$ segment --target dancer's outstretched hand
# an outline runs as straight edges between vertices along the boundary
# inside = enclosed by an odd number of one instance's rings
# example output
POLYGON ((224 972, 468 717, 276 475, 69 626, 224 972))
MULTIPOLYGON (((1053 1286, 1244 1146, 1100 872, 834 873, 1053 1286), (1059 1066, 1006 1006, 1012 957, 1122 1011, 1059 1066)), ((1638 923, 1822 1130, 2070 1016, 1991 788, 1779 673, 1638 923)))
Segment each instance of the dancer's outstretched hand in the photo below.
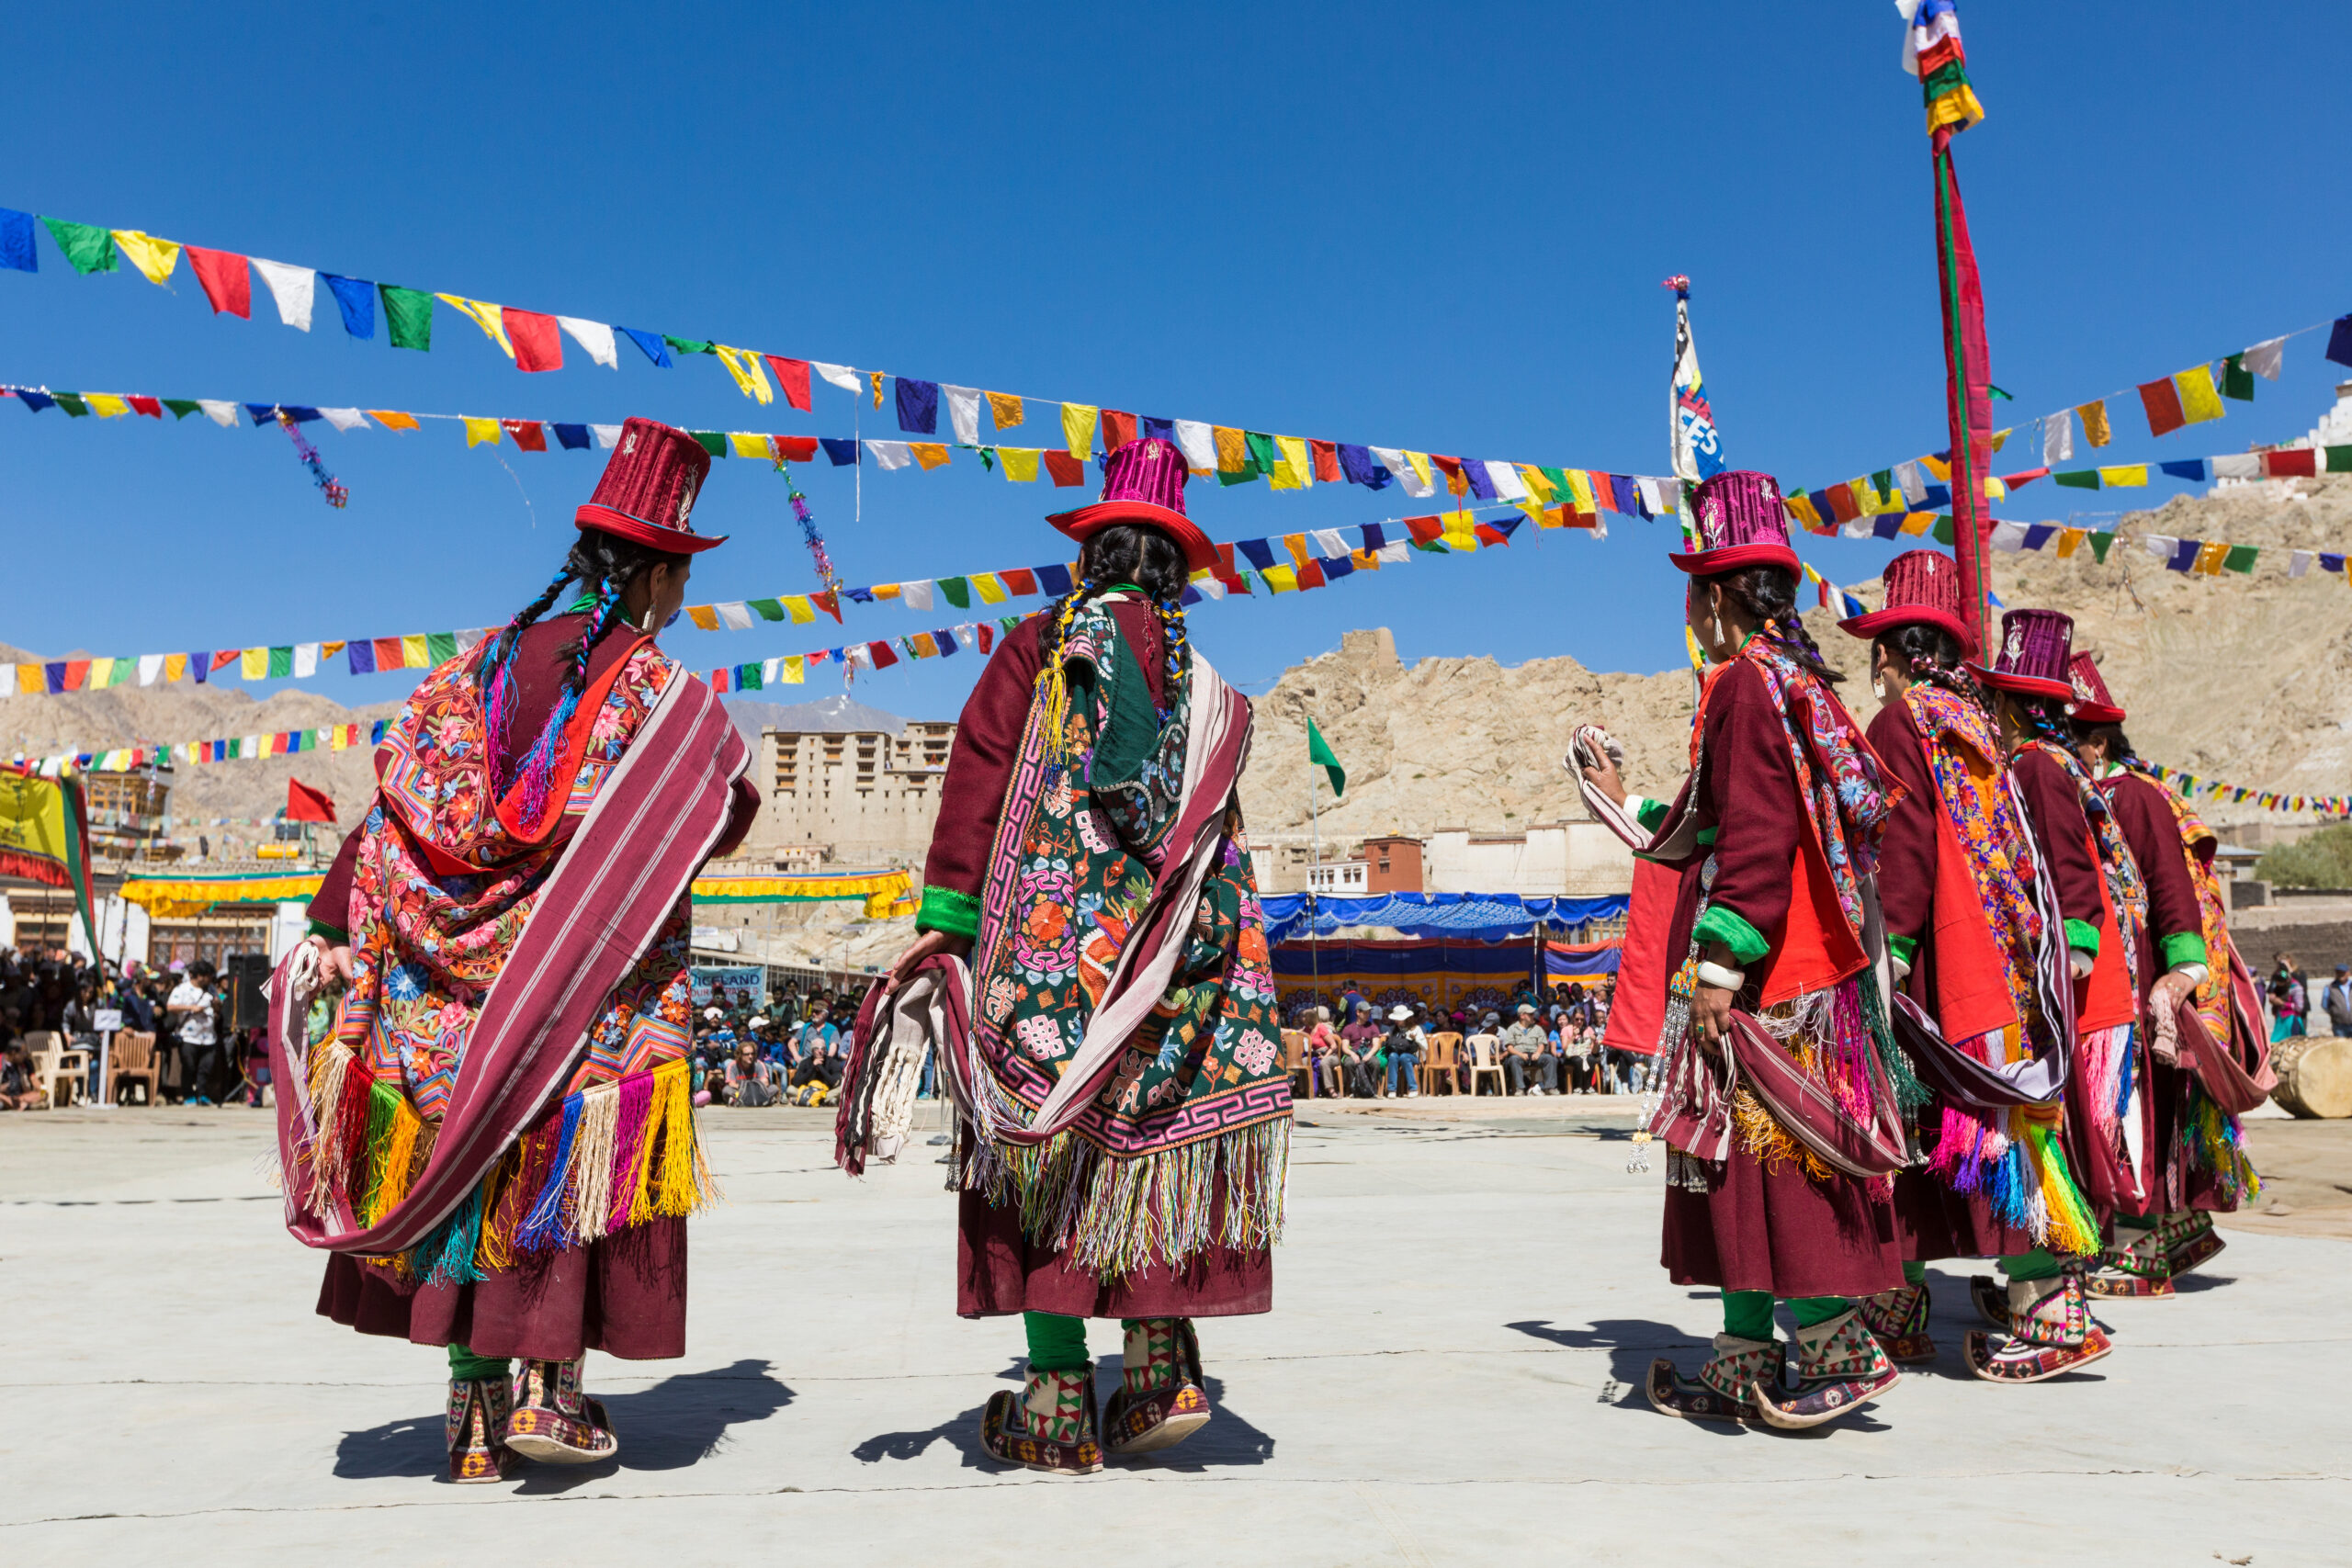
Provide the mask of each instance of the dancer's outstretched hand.
POLYGON ((968 959, 973 944, 971 939, 944 931, 933 931, 922 933, 893 964, 890 976, 893 986, 901 983, 924 961, 934 954, 943 953, 968 959))

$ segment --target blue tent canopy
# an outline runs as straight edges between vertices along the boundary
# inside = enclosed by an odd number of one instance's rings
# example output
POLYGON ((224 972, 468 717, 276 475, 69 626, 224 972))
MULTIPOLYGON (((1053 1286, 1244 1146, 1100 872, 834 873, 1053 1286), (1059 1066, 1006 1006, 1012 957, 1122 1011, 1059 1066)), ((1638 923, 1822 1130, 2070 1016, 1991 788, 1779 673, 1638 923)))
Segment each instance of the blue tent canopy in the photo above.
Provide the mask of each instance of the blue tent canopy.
MULTIPOLYGON (((1523 897, 1516 895, 1464 893, 1396 893, 1362 897, 1315 896, 1314 934, 1323 936, 1353 927, 1392 928, 1410 937, 1453 937, 1494 941, 1528 935, 1539 924, 1564 930, 1627 914, 1630 899, 1623 894, 1592 897, 1523 897)), ((1308 935, 1307 894, 1261 897, 1268 942, 1277 943, 1308 935)))

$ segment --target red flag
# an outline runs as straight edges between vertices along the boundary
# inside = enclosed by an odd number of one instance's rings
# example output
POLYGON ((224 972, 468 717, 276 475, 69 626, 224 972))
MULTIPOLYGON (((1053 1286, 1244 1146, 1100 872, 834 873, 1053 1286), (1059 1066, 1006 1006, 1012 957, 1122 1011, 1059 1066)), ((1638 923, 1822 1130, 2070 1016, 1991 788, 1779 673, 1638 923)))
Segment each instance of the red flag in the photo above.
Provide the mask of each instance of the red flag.
POLYGON ((1018 596, 1028 596, 1036 594, 1040 590, 1034 572, 1025 569, 1009 569, 1001 571, 997 574, 1012 593, 1018 596))
POLYGON ((217 671, 239 662, 243 649, 216 650, 211 657, 211 670, 217 671))
POLYGON ((729 691, 729 671, 724 668, 711 671, 711 686, 717 694, 725 694, 729 691))
POLYGON ((873 661, 873 667, 877 670, 892 666, 899 661, 899 658, 887 641, 873 641, 866 646, 873 661))
POLYGON ((209 250, 189 245, 184 248, 215 313, 228 313, 250 320, 251 277, 246 257, 238 254, 209 250))
POLYGON ((827 592, 810 596, 811 603, 830 615, 839 624, 842 624, 837 592, 827 592))
POLYGON ((129 395, 126 400, 134 412, 160 420, 162 416, 162 407, 159 400, 153 396, 129 395))
POLYGON ((810 367, 808 362, 770 355, 763 356, 775 376, 790 407, 804 412, 810 411, 810 367))
POLYGON ((1320 482, 1342 482, 1344 476, 1337 459, 1336 443, 1309 439, 1315 479, 1320 482))
POLYGON ((989 624, 983 622, 977 626, 977 630, 979 650, 984 654, 990 653, 995 637, 993 629, 989 624))
POLYGON ((1463 472, 1462 460, 1454 457, 1430 454, 1430 460, 1445 477, 1450 493, 1458 497, 1466 494, 1470 489, 1466 476, 1463 472))
POLYGON ((780 457, 787 461, 806 462, 814 459, 819 443, 817 437, 804 437, 772 434, 770 438, 780 457))
POLYGON ((1106 452, 1114 452, 1136 438, 1136 417, 1132 413, 1104 408, 1101 412, 1101 424, 1106 452))
POLYGON ((1084 461, 1065 451, 1047 449, 1041 455, 1057 488, 1082 485, 1084 481, 1084 461))
POLYGON ((284 816, 286 820, 333 824, 337 818, 333 800, 327 793, 289 777, 288 784, 288 799, 284 816))
POLYGON ((2179 400, 2177 386, 2169 376, 2137 387, 2154 436, 2161 436, 2184 426, 2187 421, 2179 400))
POLYGON ((1443 535, 1443 525, 1436 516, 1410 517, 1402 520, 1415 544, 1426 545, 1437 542, 1443 535))
POLYGON ((1966 592, 1962 610, 1968 631, 1981 643, 1986 582, 1981 557, 1991 523, 1984 507, 1984 481, 1992 452, 1989 354, 1984 330, 1981 283, 1949 145, 1951 127, 1938 127, 1933 138, 1938 252, 1947 374, 1947 407, 1951 457, 1949 483, 1953 510, 1956 554, 1966 592))
POLYGON ((546 438, 543 426, 538 421, 502 420, 501 424, 518 448, 528 451, 544 453, 547 449, 546 438))
POLYGON ((519 369, 527 372, 560 370, 564 360, 559 321, 552 316, 504 307, 502 317, 519 369))

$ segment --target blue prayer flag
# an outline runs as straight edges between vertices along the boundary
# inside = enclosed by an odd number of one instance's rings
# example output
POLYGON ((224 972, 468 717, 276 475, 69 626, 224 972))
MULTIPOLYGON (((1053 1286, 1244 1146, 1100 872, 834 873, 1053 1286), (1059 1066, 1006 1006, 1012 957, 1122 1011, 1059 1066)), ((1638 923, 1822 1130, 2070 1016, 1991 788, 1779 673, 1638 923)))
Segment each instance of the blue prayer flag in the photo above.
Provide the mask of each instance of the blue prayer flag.
POLYGON ((32 272, 38 271, 38 257, 34 239, 34 215, 13 209, 0 209, 0 267, 32 272))
MULTIPOLYGON (((1948 507, 1952 503, 1949 485, 1931 485, 1924 486, 1925 495, 1915 510, 1937 510, 1948 507)), ((1825 508, 1823 514, 1826 520, 1829 514, 1825 508)))
POLYGON ((376 671, 373 640, 368 638, 359 638, 346 644, 348 672, 353 675, 369 674, 376 671))
POLYGON ((2039 551, 2044 548, 2058 530, 2056 525, 2034 525, 2028 527, 2023 542, 2024 548, 2030 551, 2039 551))
POLYGON ((588 449, 593 444, 588 427, 583 423, 557 423, 552 426, 562 449, 588 449))
POLYGON ((1180 596, 1180 604, 1188 608, 1203 602, 1203 597, 1196 587, 1188 583, 1180 596))
POLYGON ((2352 313, 2338 318, 2334 321, 2325 357, 2334 362, 2352 366, 2352 313))
POLYGON ((1376 491, 1385 488, 1394 480, 1394 476, 1372 457, 1366 446, 1351 444, 1340 444, 1337 448, 1338 459, 1347 481, 1376 491))
POLYGON ((673 364, 662 334, 625 327, 618 329, 636 344, 657 367, 673 368, 673 364))
POLYGON ((2173 555, 2166 563, 2167 570, 2187 573, 2194 564, 2203 541, 2193 539, 2181 539, 2177 542, 2173 555))
POLYGON ((347 333, 355 338, 372 339, 375 332, 375 287, 372 282, 321 273, 318 279, 327 285, 336 299, 347 333))
POLYGON ((902 432, 912 434, 936 434, 939 386, 935 383, 899 377, 895 379, 895 391, 899 425, 902 432))
POLYGON ((24 401, 29 411, 36 412, 55 406, 55 400, 46 393, 29 389, 19 389, 17 394, 20 400, 24 401))
POLYGON ((1904 518, 1903 514, 1889 513, 1877 516, 1872 525, 1872 536, 1881 539, 1891 539, 1899 536, 1904 518))
POLYGON ((876 603, 875 598, 870 589, 863 587, 851 587, 842 590, 853 603, 865 604, 876 603))
POLYGON ((1320 560, 1319 567, 1328 582, 1351 574, 1356 569, 1351 558, 1343 556, 1320 560))
POLYGON ((197 650, 188 653, 189 665, 196 683, 207 683, 210 671, 210 650, 197 650))
POLYGON ((280 405, 278 411, 287 418, 297 423, 319 420, 322 416, 317 408, 295 405, 280 405))
POLYGON ((944 657, 951 656, 959 651, 959 646, 951 630, 946 628, 938 628, 933 634, 940 656, 944 657))
POLYGON ((1463 473, 1468 483, 1472 496, 1484 501, 1498 500, 1498 494, 1485 463, 1479 460, 1465 460, 1463 464, 1463 473))
POLYGON ((855 466, 859 461, 859 442, 855 439, 820 438, 820 443, 833 466, 855 466))
POLYGON ((1235 547, 1243 556, 1261 573, 1271 570, 1275 562, 1269 539, 1259 538, 1236 542, 1235 547))
POLYGON ((2200 482, 2209 479, 2208 467, 2205 458, 2161 462, 2160 470, 2166 475, 2200 482))
POLYGON ((1386 543, 1384 525, 1375 524, 1362 526, 1362 533, 1364 550, 1375 551, 1385 547, 1386 543))
POLYGON ((1058 597, 1072 592, 1073 584, 1068 567, 1060 564, 1040 566, 1035 570, 1042 589, 1048 595, 1058 597))
POLYGON ((1173 439, 1173 419, 1145 415, 1141 420, 1141 433, 1144 438, 1173 439))
POLYGON ((246 403, 244 406, 248 412, 254 425, 257 427, 275 423, 275 405, 260 403, 246 403))

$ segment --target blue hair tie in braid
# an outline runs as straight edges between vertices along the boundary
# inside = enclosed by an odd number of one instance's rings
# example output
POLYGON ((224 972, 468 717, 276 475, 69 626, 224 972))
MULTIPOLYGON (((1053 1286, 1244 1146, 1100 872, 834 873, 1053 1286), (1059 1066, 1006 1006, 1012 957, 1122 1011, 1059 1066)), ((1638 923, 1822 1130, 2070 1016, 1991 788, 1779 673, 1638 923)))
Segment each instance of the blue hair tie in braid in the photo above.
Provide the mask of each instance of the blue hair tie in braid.
POLYGON ((619 595, 607 584, 600 590, 599 599, 548 719, 517 770, 522 820, 536 829, 541 822, 551 789, 554 771, 563 750, 564 736, 577 709, 592 652, 619 604, 619 595))

